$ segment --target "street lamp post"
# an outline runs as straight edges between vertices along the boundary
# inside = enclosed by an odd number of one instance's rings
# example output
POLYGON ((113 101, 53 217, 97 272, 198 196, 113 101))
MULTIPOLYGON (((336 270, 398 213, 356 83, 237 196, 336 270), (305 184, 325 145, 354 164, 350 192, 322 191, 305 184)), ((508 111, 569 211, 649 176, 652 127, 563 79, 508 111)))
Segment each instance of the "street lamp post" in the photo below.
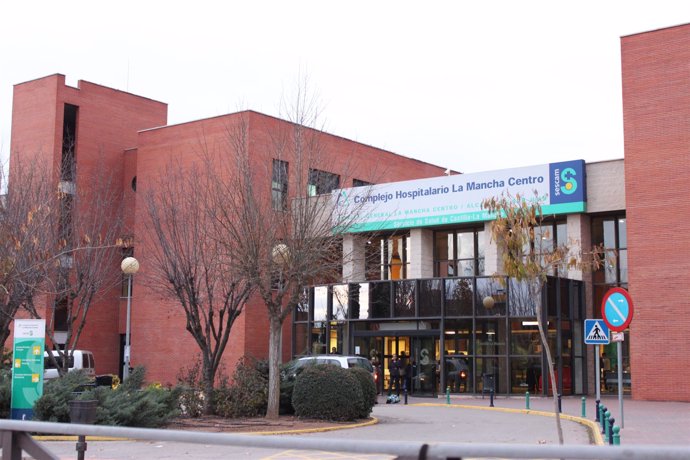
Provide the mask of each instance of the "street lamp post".
POLYGON ((139 270, 139 262, 133 257, 126 257, 121 264, 121 269, 124 274, 128 276, 127 308, 126 313, 126 333, 124 351, 123 380, 124 381, 129 377, 130 361, 130 331, 131 311, 132 283, 133 275, 139 270))

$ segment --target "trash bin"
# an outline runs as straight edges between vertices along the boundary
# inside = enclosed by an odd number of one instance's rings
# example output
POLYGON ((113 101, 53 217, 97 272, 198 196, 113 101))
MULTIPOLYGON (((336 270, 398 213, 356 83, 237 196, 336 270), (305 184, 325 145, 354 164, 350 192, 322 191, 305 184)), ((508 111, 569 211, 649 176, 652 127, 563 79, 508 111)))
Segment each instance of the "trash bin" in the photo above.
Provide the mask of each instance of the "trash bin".
POLYGON ((495 378, 494 374, 482 374, 482 399, 485 393, 491 393, 495 392, 495 378))
POLYGON ((109 374, 104 375, 96 376, 95 381, 96 386, 112 386, 113 382, 113 375, 109 374))
POLYGON ((97 400, 72 400, 69 402, 70 412, 70 417, 71 423, 82 424, 92 424, 96 421, 97 400))

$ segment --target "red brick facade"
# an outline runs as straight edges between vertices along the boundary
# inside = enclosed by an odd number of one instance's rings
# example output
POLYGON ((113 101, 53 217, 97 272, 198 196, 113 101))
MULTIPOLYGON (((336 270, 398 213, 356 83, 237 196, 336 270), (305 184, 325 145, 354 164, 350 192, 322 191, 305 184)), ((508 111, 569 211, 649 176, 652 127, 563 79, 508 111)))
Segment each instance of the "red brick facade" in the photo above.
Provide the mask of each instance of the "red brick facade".
POLYGON ((690 167, 690 24, 623 37, 622 42, 622 61, 625 149, 626 195, 629 259, 629 290, 635 303, 635 314, 630 329, 633 398, 647 400, 675 400, 690 401, 690 368, 685 365, 690 355, 690 297, 687 290, 690 285, 690 234, 685 227, 690 217, 690 202, 687 197, 687 172, 690 167))
MULTIPOLYGON (((64 104, 78 106, 75 154, 79 176, 98 170, 109 171, 124 191, 125 236, 133 234, 136 243, 146 239, 143 217, 145 212, 143 197, 153 185, 171 159, 187 164, 194 160, 202 139, 209 145, 225 143, 226 129, 244 116, 250 123, 250 149, 257 171, 270 171, 271 158, 266 154, 271 132, 287 126, 286 121, 253 112, 246 112, 171 126, 167 126, 167 104, 82 81, 77 88, 66 86, 64 75, 54 75, 15 85, 14 96, 11 152, 14 159, 38 156, 38 160, 54 165, 56 179, 61 157, 64 104), (135 177, 137 188, 132 188, 135 177)), ((145 245, 135 247, 135 254, 141 264, 141 270, 135 279, 132 303, 132 365, 146 365, 148 380, 172 384, 182 370, 192 364, 198 354, 196 344, 186 331, 184 314, 174 301, 164 299, 143 282, 147 271, 145 245)), ((373 182, 385 182, 443 175, 443 168, 324 133, 321 140, 334 166, 330 172, 341 174, 347 169, 350 174, 342 186, 352 186, 352 178, 373 182)), ((78 347, 94 351, 97 373, 119 373, 121 365, 121 341, 125 331, 126 302, 118 285, 102 295, 103 299, 92 306, 78 347)), ((266 358, 268 346, 266 310, 256 298, 252 300, 234 326, 226 352, 225 373, 230 375, 237 360, 244 355, 266 358)), ((283 359, 289 359, 291 339, 289 319, 284 328, 283 359)), ((39 310, 43 315, 50 314, 50 300, 39 310)), ((267 194, 270 189, 270 178, 263 174, 267 194)))
MULTIPOLYGON (((139 242, 145 231, 146 211, 143 197, 158 179, 164 168, 171 160, 179 161, 183 166, 197 160, 202 144, 209 146, 222 146, 227 144, 228 130, 243 119, 248 123, 250 155, 258 176, 264 179, 266 193, 270 192, 271 150, 271 134, 289 125, 284 120, 249 111, 140 132, 136 170, 137 179, 136 234, 139 242)), ((152 379, 173 383, 182 365, 188 367, 198 355, 197 347, 185 330, 185 320, 182 310, 173 301, 164 299, 138 282, 132 319, 132 344, 133 364, 145 364, 152 379)), ((321 146, 328 157, 329 172, 341 174, 341 186, 352 186, 352 178, 373 182, 385 182, 443 175, 443 168, 354 142, 337 136, 323 134, 320 140, 321 146)), ((239 358, 244 355, 265 358, 268 354, 268 323, 266 309, 258 298, 253 298, 233 327, 230 340, 224 357, 225 373, 230 374, 239 358)), ((284 324, 283 361, 291 358, 291 324, 289 318, 284 324)), ((146 261, 146 246, 137 247, 136 255, 141 261, 146 261)), ((142 262, 139 280, 146 277, 146 263, 142 262)))

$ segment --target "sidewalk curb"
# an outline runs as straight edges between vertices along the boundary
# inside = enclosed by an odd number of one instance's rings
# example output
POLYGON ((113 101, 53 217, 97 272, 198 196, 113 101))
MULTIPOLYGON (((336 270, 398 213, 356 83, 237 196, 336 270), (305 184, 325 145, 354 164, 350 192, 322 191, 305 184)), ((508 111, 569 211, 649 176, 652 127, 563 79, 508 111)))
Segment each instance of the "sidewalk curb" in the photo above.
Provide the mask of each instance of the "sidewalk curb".
MULTIPOLYGON (((290 430, 264 431, 252 432, 240 432, 226 433, 229 434, 256 435, 258 436, 279 435, 315 433, 357 428, 369 426, 379 423, 379 421, 376 417, 372 417, 365 422, 361 422, 345 425, 336 425, 327 427, 290 430)), ((33 436, 34 439, 40 441, 78 441, 78 436, 69 436, 59 435, 49 436, 33 436)), ((133 439, 112 437, 94 436, 87 436, 85 441, 134 441, 133 439)))

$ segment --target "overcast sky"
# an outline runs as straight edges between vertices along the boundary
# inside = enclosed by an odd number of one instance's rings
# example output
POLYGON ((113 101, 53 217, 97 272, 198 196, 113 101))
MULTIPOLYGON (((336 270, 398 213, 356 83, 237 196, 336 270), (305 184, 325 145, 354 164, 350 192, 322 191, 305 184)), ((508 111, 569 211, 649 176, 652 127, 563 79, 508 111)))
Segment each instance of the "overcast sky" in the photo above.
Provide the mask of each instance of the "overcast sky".
POLYGON ((292 92, 300 72, 307 75, 322 104, 326 130, 338 135, 463 172, 471 172, 576 159, 596 161, 623 157, 620 46, 621 36, 690 22, 690 2, 681 0, 627 1, 415 1, 183 1, 3 1, 0 5, 0 148, 3 158, 9 153, 12 88, 16 83, 56 73, 66 74, 68 85, 82 79, 169 103, 169 124, 209 117, 246 108, 278 116, 281 97, 292 92))

